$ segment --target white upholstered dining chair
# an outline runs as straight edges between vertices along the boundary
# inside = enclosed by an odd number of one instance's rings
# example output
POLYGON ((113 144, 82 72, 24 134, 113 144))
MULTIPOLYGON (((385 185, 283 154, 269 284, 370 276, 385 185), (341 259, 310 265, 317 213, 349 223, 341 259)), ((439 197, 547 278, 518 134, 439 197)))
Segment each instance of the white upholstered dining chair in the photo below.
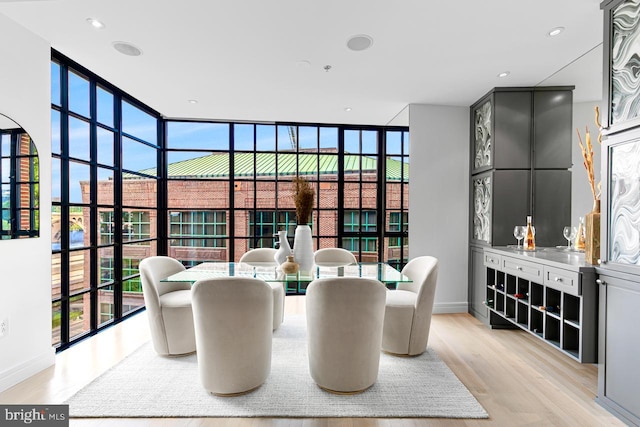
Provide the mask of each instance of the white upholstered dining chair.
POLYGON ((271 370, 273 295, 271 287, 265 282, 259 279, 240 277, 219 277, 197 281, 192 288, 192 295, 199 377, 202 384, 207 391, 220 395, 231 395, 249 392, 264 383, 271 370))
MULTIPOLYGON (((277 249, 267 248, 255 248, 243 254, 239 261, 250 265, 263 266, 270 264, 274 266, 278 265, 274 257, 277 252, 277 249)), ((269 282, 274 294, 273 304, 274 308, 273 323, 273 330, 275 331, 282 324, 284 317, 285 289, 283 284, 279 282, 269 282)))
POLYGON ((328 266, 337 267, 357 263, 355 256, 348 250, 341 248, 325 248, 317 250, 314 254, 314 263, 318 266, 328 266))
POLYGON ((252 249, 244 253, 241 257, 239 262, 247 263, 248 264, 257 263, 254 265, 260 265, 271 264, 275 266, 278 265, 274 257, 278 250, 271 248, 255 248, 257 249, 252 249))
POLYGON ((152 256, 142 260, 139 265, 140 275, 153 346, 156 352, 161 355, 176 355, 189 354, 195 352, 195 340, 191 299, 191 284, 179 282, 161 282, 161 279, 186 269, 178 260, 165 256, 152 256))
POLYGON ((382 283, 373 279, 353 277, 317 279, 310 283, 306 291, 306 309, 308 336, 308 352, 310 373, 317 385, 328 391, 339 393, 357 393, 365 390, 376 382, 378 374, 386 289, 382 283))
POLYGON ((431 256, 422 256, 410 260, 401 272, 413 281, 399 284, 396 290, 387 291, 382 348, 385 352, 396 354, 413 356, 421 354, 426 350, 427 346, 437 280, 438 266, 438 260, 431 256))

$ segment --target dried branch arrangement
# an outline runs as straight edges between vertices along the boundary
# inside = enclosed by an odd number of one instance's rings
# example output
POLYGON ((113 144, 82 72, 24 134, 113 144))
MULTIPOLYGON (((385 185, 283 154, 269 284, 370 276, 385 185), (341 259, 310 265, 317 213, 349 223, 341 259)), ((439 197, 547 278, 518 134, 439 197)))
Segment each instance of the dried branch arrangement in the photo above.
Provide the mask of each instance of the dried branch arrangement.
POLYGON ((304 225, 308 224, 313 210, 315 195, 315 191, 311 184, 305 179, 300 177, 296 177, 293 179, 294 189, 294 201, 296 208, 297 223, 300 225, 304 225))
MULTIPOLYGON (((583 158, 583 164, 586 170, 591 190, 595 201, 600 199, 601 191, 601 183, 595 184, 593 160, 593 148, 591 140, 591 136, 588 127, 586 127, 585 138, 584 144, 578 128, 576 129, 583 158)), ((599 116, 599 109, 596 105, 595 110, 595 122, 600 131, 601 128, 599 116)), ((600 145, 602 136, 599 130, 597 139, 600 145)))

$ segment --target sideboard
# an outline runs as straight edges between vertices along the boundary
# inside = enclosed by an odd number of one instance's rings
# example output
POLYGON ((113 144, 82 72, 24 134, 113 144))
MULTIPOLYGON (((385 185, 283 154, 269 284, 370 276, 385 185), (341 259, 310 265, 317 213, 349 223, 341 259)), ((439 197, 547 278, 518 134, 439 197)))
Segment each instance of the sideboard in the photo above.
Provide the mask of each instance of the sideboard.
POLYGON ((583 253, 554 248, 539 248, 534 251, 527 251, 506 247, 484 248, 483 254, 486 279, 484 284, 485 298, 484 302, 489 311, 489 326, 494 327, 517 327, 534 335, 581 363, 597 363, 598 294, 595 267, 585 262, 583 253))

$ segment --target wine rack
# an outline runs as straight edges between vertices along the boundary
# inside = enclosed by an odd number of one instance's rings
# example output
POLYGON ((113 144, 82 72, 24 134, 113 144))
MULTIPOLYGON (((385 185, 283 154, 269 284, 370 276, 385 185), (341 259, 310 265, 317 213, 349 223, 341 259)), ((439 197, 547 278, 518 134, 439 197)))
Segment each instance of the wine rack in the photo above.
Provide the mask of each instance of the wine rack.
POLYGON ((486 296, 485 303, 490 313, 489 324, 493 327, 504 327, 506 321, 512 326, 527 331, 581 363, 597 363, 597 286, 595 282, 595 269, 589 264, 584 263, 584 254, 551 248, 542 248, 531 252, 505 248, 484 248, 484 255, 486 274, 486 296))

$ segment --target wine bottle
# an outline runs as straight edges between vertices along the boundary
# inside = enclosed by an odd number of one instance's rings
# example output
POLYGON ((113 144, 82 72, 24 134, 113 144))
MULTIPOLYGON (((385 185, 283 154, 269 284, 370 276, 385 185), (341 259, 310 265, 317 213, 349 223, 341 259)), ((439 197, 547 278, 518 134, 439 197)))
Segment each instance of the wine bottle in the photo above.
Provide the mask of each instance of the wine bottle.
POLYGON ((584 251, 585 249, 585 232, 584 219, 583 217, 579 217, 579 224, 576 238, 575 239, 574 248, 579 251, 584 251))
POLYGON ((535 235, 532 223, 532 216, 527 216, 527 220, 526 233, 524 241, 524 249, 527 250, 534 250, 535 248, 535 235))

